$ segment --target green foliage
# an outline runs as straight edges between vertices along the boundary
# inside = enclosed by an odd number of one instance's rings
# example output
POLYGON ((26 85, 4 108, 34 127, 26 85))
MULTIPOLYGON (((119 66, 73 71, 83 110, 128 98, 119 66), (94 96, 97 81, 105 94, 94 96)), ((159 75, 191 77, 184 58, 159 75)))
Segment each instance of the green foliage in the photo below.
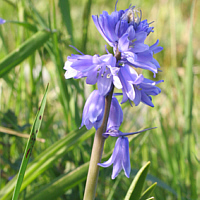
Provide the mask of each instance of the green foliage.
POLYGON ((0 77, 2 77, 6 74, 14 67, 19 64, 23 61, 29 56, 33 54, 35 50, 39 49, 49 38, 51 34, 51 32, 47 31, 39 31, 34 35, 22 44, 15 50, 9 54, 2 60, 0 62, 0 77))
POLYGON ((46 98, 47 94, 48 86, 47 87, 45 93, 40 106, 37 113, 36 117, 34 121, 33 126, 30 133, 30 137, 28 140, 28 142, 24 153, 21 165, 19 171, 18 175, 15 189, 13 195, 12 200, 14 200, 18 199, 18 198, 20 191, 21 186, 23 181, 24 176, 28 162, 35 143, 36 137, 40 129, 41 124, 44 111, 46 102, 46 98))
MULTIPOLYGON (((85 53, 93 55, 105 53, 105 42, 92 23, 91 14, 96 15, 107 9, 110 14, 114 9, 115 1, 98 0, 94 2, 90 0, 58 1, 12 1, 2 0, 0 9, 1 17, 8 21, 0 27, 0 126, 22 134, 29 133, 38 109, 38 105, 48 81, 50 83, 47 98, 47 103, 38 137, 45 139, 45 143, 36 140, 22 183, 19 199, 82 199, 90 154, 93 141, 94 130, 87 131, 83 128, 79 129, 81 122, 81 117, 84 104, 92 88, 84 84, 83 80, 65 80, 63 67, 68 55, 76 51, 68 46, 73 45, 85 53)), ((153 99, 155 108, 149 108, 141 104, 139 106, 130 108, 129 104, 123 104, 124 116, 123 132, 135 131, 143 127, 159 127, 138 136, 130 136, 131 175, 129 180, 121 173, 114 181, 110 179, 112 168, 100 168, 100 175, 96 199, 124 199, 131 184, 134 199, 144 200, 150 198, 161 199, 196 200, 200 194, 199 135, 200 125, 198 121, 200 108, 199 97, 199 55, 200 25, 197 20, 200 16, 200 1, 194 1, 193 6, 189 0, 179 1, 158 1, 152 2, 145 0, 136 2, 118 1, 118 10, 127 8, 131 2, 141 9, 143 13, 143 19, 154 21, 155 33, 149 34, 147 44, 152 45, 159 38, 160 44, 165 49, 155 57, 160 62, 162 73, 155 79, 164 79, 164 83, 160 84, 162 91, 161 95, 153 99), (147 161, 152 162, 147 175, 148 164, 137 171, 147 161), (142 194, 142 187, 147 188, 142 194)), ((0 199, 8 200, 12 198, 13 192, 17 182, 17 174, 23 157, 27 139, 7 134, 5 129, 1 129, 0 138, 1 172, 0 189, 0 199)), ((105 143, 104 155, 102 161, 107 160, 111 154, 115 141, 108 138, 105 143)), ((151 79, 153 74, 148 74, 151 79)))
POLYGON ((147 174, 149 168, 150 162, 147 162, 139 171, 136 175, 130 186, 130 187, 126 195, 125 200, 139 200, 141 196, 141 194, 143 187, 147 174))

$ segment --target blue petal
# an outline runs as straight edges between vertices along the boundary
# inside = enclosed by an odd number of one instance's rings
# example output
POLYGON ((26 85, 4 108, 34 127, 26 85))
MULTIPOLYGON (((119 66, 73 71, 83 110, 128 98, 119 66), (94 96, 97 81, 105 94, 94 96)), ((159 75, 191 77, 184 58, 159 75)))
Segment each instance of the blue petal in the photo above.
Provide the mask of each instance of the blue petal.
POLYGON ((124 52, 124 51, 128 50, 129 46, 128 33, 126 33, 119 39, 118 44, 118 48, 120 52, 124 52))
POLYGON ((107 130, 112 129, 114 127, 115 129, 119 129, 120 126, 123 120, 123 112, 121 106, 119 104, 118 100, 114 97, 112 97, 111 105, 110 110, 107 126, 107 130))
POLYGON ((129 142, 127 137, 123 137, 122 141, 122 145, 123 159, 122 165, 126 176, 129 178, 130 173, 131 169, 130 161, 129 150, 129 142))
POLYGON ((154 107, 154 106, 151 100, 151 97, 142 92, 141 101, 146 104, 152 107, 154 107))
POLYGON ((113 162, 113 170, 111 178, 114 179, 118 176, 119 172, 123 169, 122 168, 123 155, 121 147, 122 143, 122 139, 120 136, 117 140, 116 145, 115 144, 116 151, 115 156, 113 162))
POLYGON ((139 104, 141 100, 141 91, 137 89, 135 89, 135 97, 134 102, 136 106, 139 105, 139 104))
POLYGON ((111 75, 110 70, 106 70, 108 71, 103 75, 101 76, 100 74, 97 81, 98 91, 99 89, 99 94, 103 96, 108 95, 106 94, 110 91, 112 82, 113 79, 111 75))
POLYGON ((105 97, 100 95, 99 94, 98 90, 94 90, 90 95, 87 100, 84 107, 83 112, 82 121, 81 126, 85 125, 87 129, 90 129, 92 125, 93 126, 97 129, 101 126, 103 119, 104 110, 105 106, 105 97))

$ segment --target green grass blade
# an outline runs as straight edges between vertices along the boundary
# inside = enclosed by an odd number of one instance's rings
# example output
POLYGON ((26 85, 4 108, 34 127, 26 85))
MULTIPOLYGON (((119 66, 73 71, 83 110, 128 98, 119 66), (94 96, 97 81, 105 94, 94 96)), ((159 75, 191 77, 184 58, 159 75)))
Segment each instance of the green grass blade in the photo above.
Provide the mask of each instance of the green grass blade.
POLYGON ((49 38, 51 36, 51 32, 46 30, 42 30, 44 31, 40 31, 35 34, 30 38, 24 42, 21 46, 9 54, 2 60, 0 62, 0 77, 4 76, 6 74, 13 68, 17 65, 19 64, 29 56, 36 50, 40 48, 49 38))
POLYGON ((90 19, 90 15, 92 0, 88 0, 86 4, 84 9, 83 20, 83 26, 82 30, 83 34, 82 39, 82 51, 86 53, 87 47, 86 48, 87 42, 88 28, 90 19))
POLYGON ((192 116, 193 98, 193 84, 194 80, 193 67, 193 47, 192 43, 193 37, 193 20, 195 4, 195 0, 193 0, 193 3, 191 8, 190 25, 190 33, 188 46, 187 51, 187 61, 186 72, 186 76, 185 81, 186 79, 185 85, 186 89, 185 94, 185 123, 186 133, 191 133, 192 116))
MULTIPOLYGON (((21 190, 25 189, 28 185, 46 170, 52 166, 59 158, 61 158, 80 143, 81 143, 90 137, 94 134, 94 130, 92 130, 86 131, 86 128, 84 128, 73 131, 66 136, 60 140, 56 142, 44 151, 31 162, 28 166, 26 173, 24 177, 24 180, 21 187, 21 190)), ((3 200, 7 200, 11 198, 11 195, 13 190, 16 183, 16 177, 14 177, 0 192, 0 199, 3 200)))
POLYGON ((189 167, 189 175, 190 183, 191 197, 192 199, 196 199, 198 195, 197 196, 196 178, 197 174, 197 170, 194 166, 192 160, 191 152, 195 152, 195 141, 194 136, 192 133, 192 122, 193 114, 192 116, 193 102, 193 96, 194 88, 193 90, 194 83, 193 62, 193 21, 196 1, 194 0, 191 7, 190 20, 190 30, 189 41, 187 49, 186 77, 185 86, 186 90, 185 91, 185 130, 184 147, 185 155, 188 161, 189 167))
POLYGON ((27 144, 25 151, 20 168, 18 175, 17 182, 16 186, 14 191, 12 200, 17 200, 20 192, 21 185, 23 181, 24 176, 29 159, 31 153, 34 145, 35 143, 36 137, 39 131, 41 124, 42 118, 44 111, 46 102, 46 98, 47 94, 48 86, 47 87, 45 93, 38 111, 30 133, 30 137, 27 144))
MULTIPOLYGON (((86 180, 87 172, 88 172, 89 162, 87 162, 71 172, 67 174, 62 175, 57 178, 53 180, 48 184, 43 187, 37 191, 34 192, 34 194, 30 194, 27 198, 27 199, 32 200, 54 199, 55 199, 63 194, 68 190, 74 187, 83 181, 86 180)), ((110 152, 104 156, 103 157, 104 159, 108 159, 112 153, 113 152, 110 152)), ((101 167, 100 170, 105 169, 101 167)))
POLYGON ((136 175, 126 195, 125 200, 129 200, 130 199, 135 200, 139 200, 142 190, 147 174, 150 164, 150 162, 147 162, 139 171, 136 175))
POLYGON ((62 17, 62 19, 65 25, 70 36, 71 42, 73 46, 73 31, 72 22, 70 14, 70 5, 68 0, 59 0, 59 1, 58 5, 61 11, 62 17))
POLYGON ((36 26, 31 24, 27 22, 12 21, 7 21, 7 23, 11 23, 16 24, 25 28, 33 32, 37 32, 37 30, 38 30, 36 26))
POLYGON ((146 200, 146 198, 150 198, 149 197, 155 188, 157 184, 158 183, 155 183, 153 184, 145 190, 140 198, 140 200, 146 200))
POLYGON ((34 194, 30 196, 27 197, 27 199, 32 200, 38 200, 51 199, 55 199, 63 194, 68 190, 76 186, 80 183, 86 180, 87 173, 89 165, 89 162, 87 162, 73 171, 69 173, 59 177, 56 179, 52 181, 44 187, 42 188, 38 191, 34 192, 34 194))

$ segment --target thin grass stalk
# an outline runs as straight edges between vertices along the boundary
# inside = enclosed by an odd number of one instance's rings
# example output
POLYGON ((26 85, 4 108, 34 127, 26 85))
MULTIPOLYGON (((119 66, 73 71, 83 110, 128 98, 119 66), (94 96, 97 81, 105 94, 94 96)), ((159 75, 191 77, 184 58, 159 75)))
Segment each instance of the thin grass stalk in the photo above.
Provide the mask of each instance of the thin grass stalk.
POLYGON ((108 120, 111 102, 114 88, 114 86, 112 86, 112 89, 108 95, 105 100, 105 108, 103 121, 101 127, 97 130, 95 134, 93 146, 91 156, 89 168, 87 178, 85 190, 84 195, 84 200, 93 200, 95 196, 97 184, 99 173, 99 168, 98 164, 101 160, 104 144, 105 139, 104 138, 102 135, 106 130, 107 126, 107 122, 108 120))
POLYGON ((84 9, 83 20, 83 25, 82 30, 83 34, 82 39, 82 51, 85 52, 87 51, 87 44, 88 28, 90 19, 90 15, 91 9, 92 0, 88 0, 86 4, 84 9))
POLYGON ((194 12, 196 0, 193 0, 192 7, 191 5, 190 25, 190 30, 189 41, 187 51, 186 75, 186 80, 185 84, 186 88, 185 99, 185 149, 184 149, 186 154, 185 155, 188 161, 189 169, 190 189, 191 193, 190 195, 191 199, 197 199, 196 181, 195 176, 196 178, 196 170, 193 165, 192 161, 191 152, 193 152, 194 142, 194 136, 192 133, 192 122, 193 96, 193 86, 194 82, 193 65, 193 47, 192 43, 193 39, 193 24, 194 12))

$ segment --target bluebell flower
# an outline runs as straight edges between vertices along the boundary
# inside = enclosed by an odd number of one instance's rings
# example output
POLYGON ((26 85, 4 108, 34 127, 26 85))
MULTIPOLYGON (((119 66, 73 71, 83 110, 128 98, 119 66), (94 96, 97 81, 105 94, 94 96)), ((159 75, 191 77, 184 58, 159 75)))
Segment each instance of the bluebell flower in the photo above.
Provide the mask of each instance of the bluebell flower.
POLYGON ((161 91, 161 89, 156 86, 158 84, 164 81, 162 80, 156 82, 145 78, 142 83, 138 84, 139 85, 134 85, 135 91, 135 96, 134 100, 133 100, 136 106, 141 102, 152 107, 154 107, 153 103, 152 102, 152 97, 150 96, 155 96, 159 94, 161 91))
POLYGON ((65 72, 65 79, 72 78, 72 77, 76 79, 84 77, 88 77, 86 79, 86 83, 89 84, 93 85, 97 83, 99 94, 105 96, 110 91, 112 83, 114 82, 114 84, 118 82, 118 79, 117 74, 119 70, 119 69, 116 65, 116 58, 111 54, 107 54, 102 56, 96 55, 92 56, 88 55, 73 55, 72 53, 72 55, 68 57, 67 61, 65 63, 64 69, 68 71, 65 72))
POLYGON ((105 97, 99 94, 98 90, 94 90, 90 95, 87 100, 84 107, 83 111, 81 127, 84 125, 85 125, 87 129, 91 129, 94 125, 94 127, 96 130, 101 126, 103 119, 104 112, 105 106, 105 97))
POLYGON ((124 136, 131 135, 141 133, 148 130, 152 129, 154 128, 149 128, 140 131, 129 133, 124 133, 118 130, 113 130, 111 129, 107 132, 102 135, 106 138, 109 136, 115 137, 119 137, 118 138, 115 145, 113 153, 109 159, 109 160, 103 163, 98 163, 99 166, 104 167, 108 167, 112 165, 113 163, 113 169, 111 178, 114 179, 115 179, 123 168, 125 174, 129 179, 131 169, 129 151, 129 142, 127 137, 124 136))
POLYGON ((121 106, 119 104, 118 100, 113 96, 111 101, 110 112, 109 111, 109 116, 107 124, 107 130, 111 130, 110 129, 114 130, 118 130, 123 120, 123 112, 121 106))
POLYGON ((128 9, 124 10, 116 11, 116 10, 110 15, 104 11, 102 15, 98 16, 93 16, 93 20, 98 30, 104 38, 108 43, 109 45, 113 47, 113 50, 117 58, 118 58, 119 64, 127 64, 132 66, 138 68, 146 69, 152 71, 155 75, 158 71, 159 65, 157 61, 153 57, 153 52, 152 48, 145 44, 144 42, 149 33, 153 31, 153 27, 149 27, 149 23, 145 20, 141 21, 141 11, 139 11, 133 6, 128 9))
POLYGON ((3 24, 7 21, 1 18, 0 19, 0 24, 3 24))
POLYGON ((130 173, 131 169, 130 163, 129 148, 129 142, 127 137, 119 137, 116 142, 114 150, 112 155, 109 160, 103 163, 98 163, 99 166, 104 167, 108 167, 113 164, 113 170, 111 178, 114 179, 118 176, 119 172, 123 169, 125 173, 125 175, 129 178, 130 173))
POLYGON ((115 11, 110 14, 112 15, 110 15, 105 11, 98 17, 97 15, 93 15, 92 17, 96 27, 101 34, 108 43, 110 46, 115 47, 118 42, 119 38, 123 36, 127 31, 130 27, 133 27, 136 32, 136 35, 142 32, 145 32, 147 36, 152 31, 153 28, 149 28, 149 23, 148 25, 147 20, 141 21, 141 12, 134 8, 136 7, 134 6, 131 7, 125 10, 116 11, 116 7, 115 11))
POLYGON ((118 75, 120 82, 122 86, 123 98, 121 103, 123 103, 127 101, 129 98, 132 102, 135 98, 135 94, 134 85, 142 83, 142 82, 144 79, 143 75, 138 75, 136 71, 131 67, 129 65, 125 65, 121 67, 119 72, 118 75))
POLYGON ((125 101, 129 100, 134 102, 136 106, 141 102, 142 102, 152 107, 154 107, 153 102, 152 104, 152 99, 150 95, 154 96, 159 94, 161 91, 156 85, 162 82, 163 82, 163 80, 155 82, 148 79, 144 78, 142 74, 138 75, 136 71, 131 67, 129 65, 125 65, 121 67, 118 73, 118 76, 120 80, 117 86, 120 86, 121 83, 121 87, 123 94, 123 98, 121 102, 122 103, 127 102, 125 101))

